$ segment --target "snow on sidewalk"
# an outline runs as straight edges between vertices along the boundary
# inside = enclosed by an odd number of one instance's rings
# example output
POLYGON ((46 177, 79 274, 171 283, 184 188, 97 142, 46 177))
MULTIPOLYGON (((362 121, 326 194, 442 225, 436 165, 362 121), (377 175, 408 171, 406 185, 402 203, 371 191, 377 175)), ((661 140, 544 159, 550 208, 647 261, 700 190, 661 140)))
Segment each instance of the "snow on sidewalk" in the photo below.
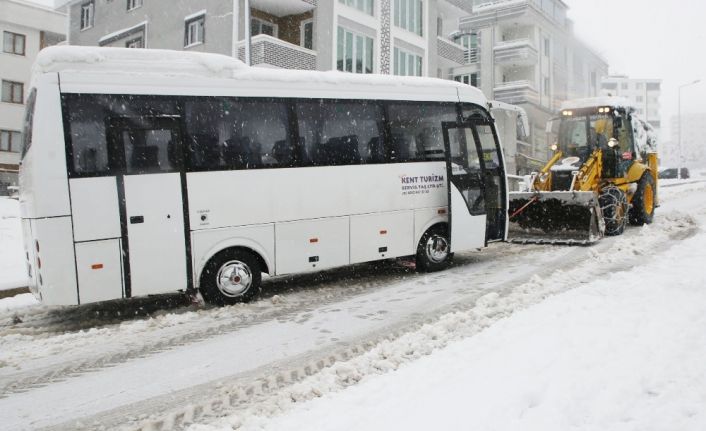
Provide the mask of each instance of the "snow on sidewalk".
MULTIPOLYGON (((706 430, 706 369, 703 365, 706 354, 706 274, 704 270, 706 233, 689 239, 675 242, 673 248, 644 264, 596 281, 587 280, 584 286, 550 298, 535 306, 494 324, 483 332, 401 366, 397 371, 380 375, 360 376, 352 366, 347 377, 342 365, 328 378, 349 379, 351 386, 341 391, 322 391, 319 398, 300 403, 277 400, 270 410, 283 413, 270 417, 265 413, 229 417, 209 426, 194 426, 193 430, 257 429, 376 430, 403 429, 407 431, 438 429, 522 430, 706 430)), ((315 393, 322 381, 314 381, 311 388, 315 393)))

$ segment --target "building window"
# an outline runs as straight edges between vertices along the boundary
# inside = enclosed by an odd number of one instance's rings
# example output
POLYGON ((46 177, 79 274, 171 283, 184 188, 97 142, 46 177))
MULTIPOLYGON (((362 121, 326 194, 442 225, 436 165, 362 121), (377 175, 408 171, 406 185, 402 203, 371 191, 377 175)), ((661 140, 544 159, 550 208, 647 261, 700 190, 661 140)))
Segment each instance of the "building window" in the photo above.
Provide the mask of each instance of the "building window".
POLYGON ((127 0, 127 9, 128 11, 141 7, 143 3, 143 0, 127 0))
POLYGON ((338 27, 337 40, 337 70, 356 73, 373 73, 373 39, 369 37, 354 33, 341 27, 338 27))
POLYGON ((374 14, 373 9, 374 11, 374 0, 339 0, 339 2, 351 7, 355 8, 370 15, 374 14))
POLYGON ((125 43, 125 47, 128 48, 144 48, 143 38, 141 36, 136 38, 129 40, 125 43))
POLYGON ((313 19, 309 19, 302 22, 300 29, 300 43, 302 47, 309 49, 314 49, 314 24, 313 19))
POLYGON ((636 83, 635 85, 635 89, 638 90, 642 90, 643 88, 643 83, 636 83))
POLYGON ((544 53, 546 57, 549 57, 550 55, 550 51, 551 43, 549 38, 545 38, 544 41, 544 53))
POLYGON ((83 30, 93 27, 94 19, 94 13, 95 5, 94 1, 90 1, 81 5, 81 14, 80 29, 83 30))
POLYGON ((24 85, 21 83, 10 81, 2 80, 2 102, 22 104, 24 99, 23 93, 23 89, 24 85))
POLYGON ((256 18, 251 18, 251 35, 254 36, 258 35, 263 34, 275 37, 278 37, 278 26, 274 23, 263 20, 256 18))
POLYGON ((3 51, 7 53, 19 55, 25 55, 25 35, 4 31, 4 35, 3 46, 3 51))
POLYGON ((16 131, 0 130, 0 151, 11 152, 20 152, 21 144, 21 133, 16 131))
POLYGON ((464 59, 466 64, 477 63, 480 59, 479 55, 480 51, 480 33, 472 33, 468 34, 465 34, 455 39, 455 42, 461 45, 465 48, 464 55, 464 59))
POLYGON ((550 81, 549 77, 545 77, 544 80, 544 95, 546 96, 550 96, 550 81))
POLYGON ((628 83, 621 83, 621 89, 623 90, 627 90, 628 88, 628 83))
POLYGON ((401 76, 422 76, 422 57, 405 51, 395 47, 394 52, 394 74, 401 76))
POLYGON ((205 42, 205 15, 201 15, 187 20, 185 22, 185 39, 184 43, 185 47, 189 47, 195 45, 201 44, 205 42))
POLYGON ((394 5, 394 25, 407 30, 420 36, 424 35, 422 25, 423 20, 422 13, 422 0, 395 0, 394 5))
POLYGON ((478 73, 473 73, 469 74, 456 76, 454 78, 455 81, 459 82, 476 87, 478 88, 480 83, 479 75, 481 75, 478 73))

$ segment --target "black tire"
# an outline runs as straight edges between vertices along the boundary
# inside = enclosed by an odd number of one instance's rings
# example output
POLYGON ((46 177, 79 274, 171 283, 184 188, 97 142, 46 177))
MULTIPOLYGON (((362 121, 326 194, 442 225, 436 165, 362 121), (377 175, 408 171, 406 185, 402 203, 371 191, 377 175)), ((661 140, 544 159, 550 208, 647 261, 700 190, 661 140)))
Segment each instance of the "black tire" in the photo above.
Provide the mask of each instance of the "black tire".
POLYGON ((206 302, 219 306, 230 305, 240 302, 247 302, 261 291, 261 274, 262 268, 259 258, 251 252, 243 249, 227 249, 220 252, 210 259, 202 272, 200 282, 200 291, 206 302))
POLYGON ((448 229, 443 225, 436 225, 427 230, 420 240, 417 248, 416 261, 416 266, 419 271, 426 272, 436 272, 448 268, 452 261, 453 255, 450 251, 450 240, 448 234, 448 229))
POLYGON ((605 236, 618 236, 623 234, 628 220, 628 209, 627 198, 624 192, 616 187, 610 186, 603 190, 599 200, 605 223, 605 236))
POLYGON ((630 225, 641 226, 645 224, 650 224, 653 222, 656 200, 656 190, 653 176, 648 172, 643 175, 638 184, 638 187, 633 198, 632 207, 630 211, 630 225))

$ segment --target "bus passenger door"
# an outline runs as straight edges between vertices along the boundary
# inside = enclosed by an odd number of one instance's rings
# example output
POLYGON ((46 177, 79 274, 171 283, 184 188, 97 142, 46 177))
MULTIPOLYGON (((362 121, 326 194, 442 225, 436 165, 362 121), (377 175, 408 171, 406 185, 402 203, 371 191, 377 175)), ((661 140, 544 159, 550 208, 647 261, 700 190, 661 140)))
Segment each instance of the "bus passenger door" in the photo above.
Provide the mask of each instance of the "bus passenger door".
POLYGON ((493 127, 488 123, 475 124, 474 128, 481 148, 483 157, 481 163, 483 167, 484 175, 483 180, 484 184, 487 219, 487 239, 489 243, 506 240, 507 221, 506 223, 508 201, 507 200, 507 188, 505 166, 503 159, 503 154, 493 127))
POLYGON ((187 274, 186 237, 184 219, 184 203, 182 193, 182 177, 183 157, 179 123, 172 118, 120 118, 110 121, 110 133, 114 154, 121 158, 124 169, 122 181, 118 181, 121 198, 121 223, 123 227, 124 261, 126 280, 126 292, 133 296, 174 292, 187 289, 187 274))
POLYGON ((481 158, 481 152, 476 140, 473 124, 443 123, 448 183, 449 219, 451 248, 452 252, 481 248, 486 245, 486 214, 484 176, 481 158))

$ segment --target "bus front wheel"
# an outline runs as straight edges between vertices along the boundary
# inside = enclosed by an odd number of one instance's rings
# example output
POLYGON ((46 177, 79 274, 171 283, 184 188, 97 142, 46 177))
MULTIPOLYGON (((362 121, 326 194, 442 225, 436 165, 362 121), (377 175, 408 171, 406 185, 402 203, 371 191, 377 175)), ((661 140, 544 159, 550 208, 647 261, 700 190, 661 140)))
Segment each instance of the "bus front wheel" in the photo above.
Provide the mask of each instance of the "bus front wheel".
POLYGON ((200 290, 206 302, 217 305, 230 305, 240 302, 246 302, 253 298, 261 289, 261 273, 262 269, 258 258, 252 253, 246 250, 238 249, 227 249, 215 255, 208 263, 204 269, 201 276, 200 290))
POLYGON ((429 229, 422 237, 418 245, 416 259, 416 263, 417 267, 420 271, 429 272, 439 271, 447 268, 451 263, 453 255, 450 251, 450 243, 448 235, 448 229, 443 225, 436 225, 429 229))

